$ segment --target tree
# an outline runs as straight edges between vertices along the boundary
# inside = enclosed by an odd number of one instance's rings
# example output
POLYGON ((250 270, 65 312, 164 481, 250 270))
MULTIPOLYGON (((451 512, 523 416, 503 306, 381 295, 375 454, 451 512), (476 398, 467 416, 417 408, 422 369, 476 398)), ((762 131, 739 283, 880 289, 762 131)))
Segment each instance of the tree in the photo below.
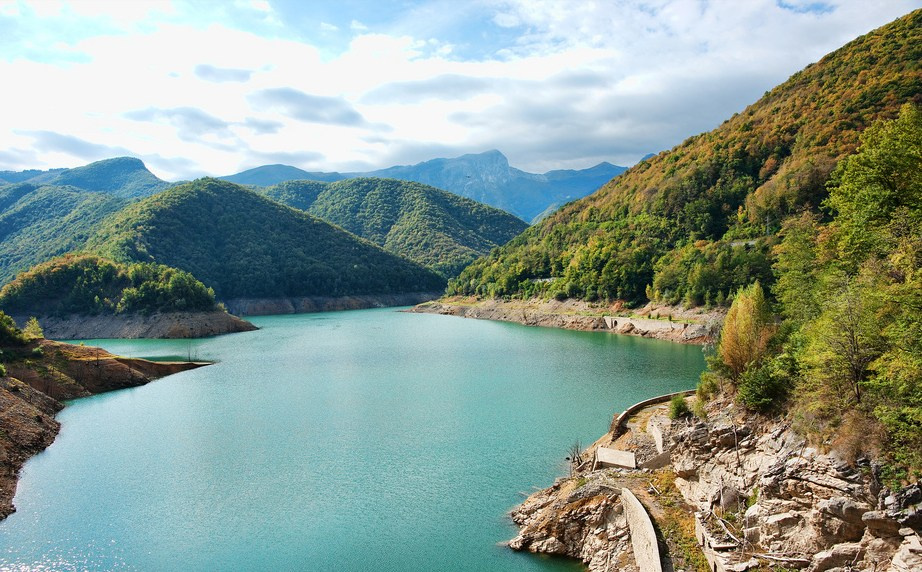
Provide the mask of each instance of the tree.
POLYGON ((738 291, 724 321, 718 352, 723 362, 727 366, 732 381, 737 382, 747 368, 758 363, 764 355, 769 341, 774 331, 773 320, 761 286, 758 281, 742 289, 738 291))
POLYGON ((24 335, 29 339, 44 339, 44 334, 42 328, 36 317, 33 316, 29 318, 23 330, 24 335))
POLYGON ((882 287, 874 270, 869 268, 860 277, 851 277, 838 273, 833 273, 833 284, 819 318, 807 326, 807 334, 809 341, 805 350, 804 361, 808 367, 808 374, 815 380, 826 386, 828 396, 851 396, 856 404, 861 404, 864 384, 870 375, 870 366, 883 350, 884 344, 878 312, 881 307, 879 293, 882 287))
POLYGON ((825 204, 836 214, 836 224, 838 228, 840 256, 850 265, 849 270, 856 270, 861 261, 875 254, 889 251, 885 229, 894 211, 903 207, 919 216, 922 212, 922 111, 910 103, 902 107, 898 118, 892 121, 875 123, 862 134, 860 147, 857 152, 840 163, 830 184, 830 195, 825 204))

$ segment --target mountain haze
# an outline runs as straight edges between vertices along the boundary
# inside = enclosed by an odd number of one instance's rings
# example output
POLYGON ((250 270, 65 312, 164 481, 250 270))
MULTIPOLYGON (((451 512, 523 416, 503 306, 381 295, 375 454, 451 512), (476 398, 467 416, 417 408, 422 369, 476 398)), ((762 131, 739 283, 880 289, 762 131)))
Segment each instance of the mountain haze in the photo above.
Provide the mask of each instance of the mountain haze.
POLYGON ((401 258, 313 216, 272 201, 236 184, 215 179, 200 179, 168 190, 130 205, 106 221, 88 243, 87 249, 120 262, 154 262, 187 271, 214 291, 219 299, 350 295, 437 291, 444 287, 444 279, 419 265, 401 258))
POLYGON ((559 170, 541 174, 532 174, 511 167, 506 157, 499 151, 493 150, 484 153, 464 155, 456 158, 439 158, 408 166, 396 166, 368 172, 342 173, 309 173, 293 167, 278 165, 260 167, 222 178, 236 183, 257 186, 268 186, 289 180, 305 179, 329 182, 359 177, 390 178, 421 183, 445 190, 509 212, 526 221, 531 221, 565 203, 589 194, 626 169, 605 162, 585 170, 559 170))
POLYGON ((291 166, 279 164, 272 164, 254 168, 232 175, 220 177, 218 178, 242 185, 262 187, 266 187, 287 181, 297 180, 338 181, 348 177, 339 173, 310 172, 291 166))
POLYGON ((528 224, 503 211, 420 183, 377 178, 354 178, 331 183, 312 181, 289 181, 265 189, 266 197, 308 212, 373 242, 388 251, 416 261, 445 276, 453 276, 474 259, 503 244, 526 229, 528 224))

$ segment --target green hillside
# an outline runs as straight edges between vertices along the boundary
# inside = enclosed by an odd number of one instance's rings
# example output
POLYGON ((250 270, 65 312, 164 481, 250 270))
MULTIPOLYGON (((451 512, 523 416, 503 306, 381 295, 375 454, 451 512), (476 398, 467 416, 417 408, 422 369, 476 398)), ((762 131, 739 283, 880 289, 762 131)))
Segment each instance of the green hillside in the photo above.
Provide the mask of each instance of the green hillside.
POLYGON ((18 172, 0 171, 0 185, 7 183, 30 183, 37 186, 49 185, 68 186, 84 190, 103 192, 122 198, 132 198, 150 195, 169 187, 173 184, 162 180, 148 170, 144 163, 139 159, 131 157, 118 157, 98 161, 84 166, 66 169, 53 169, 45 171, 35 170, 27 170, 18 172))
POLYGON ((57 185, 67 185, 87 190, 104 192, 123 198, 132 198, 152 195, 171 186, 171 184, 158 178, 149 171, 140 159, 129 157, 120 157, 98 161, 81 167, 64 170, 50 182, 57 185))
POLYGON ((277 203, 235 184, 215 179, 202 179, 174 187, 129 206, 105 222, 86 246, 89 250, 121 262, 154 262, 185 270, 213 289, 220 299, 304 296, 332 296, 430 291, 438 291, 444 287, 444 279, 417 264, 395 256, 315 217, 277 203))
POLYGON ((826 183, 837 164, 857 147, 860 133, 878 119, 893 119, 904 102, 922 102, 922 11, 917 11, 854 41, 798 73, 711 132, 691 137, 675 148, 637 164, 592 195, 568 205, 488 257, 476 261, 449 284, 449 293, 525 297, 536 295, 593 299, 623 299, 638 302, 651 298, 692 303, 720 302, 757 277, 771 284, 771 247, 784 220, 806 208, 816 213, 828 194, 826 183))
POLYGON ((104 218, 124 207, 129 201, 107 194, 60 186, 38 186, 28 182, 0 187, 0 284, 8 282, 18 273, 27 270, 32 266, 68 252, 82 247, 104 218))
POLYGON ((80 314, 84 315, 168 311, 205 311, 216 309, 214 292, 186 272, 151 263, 121 264, 92 255, 67 255, 38 265, 20 275, 0 290, 0 307, 6 314, 39 316, 80 314))
POLYGON ((469 263, 524 231, 528 225, 508 213, 433 187, 418 183, 378 178, 358 178, 330 183, 311 181, 290 181, 266 189, 264 194, 275 200, 310 213, 371 241, 388 251, 418 262, 445 276, 455 276, 469 263))

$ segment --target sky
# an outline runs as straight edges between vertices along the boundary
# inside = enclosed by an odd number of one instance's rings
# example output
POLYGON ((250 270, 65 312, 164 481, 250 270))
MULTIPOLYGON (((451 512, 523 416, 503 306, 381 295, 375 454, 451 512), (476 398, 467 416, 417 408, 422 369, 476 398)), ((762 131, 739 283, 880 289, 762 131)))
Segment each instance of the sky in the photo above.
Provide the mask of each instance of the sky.
POLYGON ((799 70, 855 38, 922 6, 922 0, 419 0, 51 1, 0 1, 0 73, 3 96, 0 108, 0 171, 73 167, 115 156, 138 156, 158 177, 168 180, 227 175, 261 165, 281 163, 312 171, 363 171, 497 149, 515 166, 528 172, 587 168, 604 161, 628 167, 646 155, 668 149, 691 136, 714 128, 799 70))

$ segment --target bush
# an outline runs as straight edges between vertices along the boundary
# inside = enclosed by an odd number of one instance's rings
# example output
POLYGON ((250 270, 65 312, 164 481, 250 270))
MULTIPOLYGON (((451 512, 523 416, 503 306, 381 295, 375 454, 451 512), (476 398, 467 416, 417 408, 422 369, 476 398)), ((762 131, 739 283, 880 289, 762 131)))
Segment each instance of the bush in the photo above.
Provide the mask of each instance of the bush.
POLYGON ((766 412, 773 408, 781 392, 781 382, 773 375, 772 368, 768 364, 746 370, 741 376, 738 388, 737 398, 744 406, 753 411, 766 412))
POLYGON ((670 401, 670 406, 669 415, 670 419, 676 419, 689 416, 690 415, 690 411, 683 394, 677 394, 672 397, 670 401))

